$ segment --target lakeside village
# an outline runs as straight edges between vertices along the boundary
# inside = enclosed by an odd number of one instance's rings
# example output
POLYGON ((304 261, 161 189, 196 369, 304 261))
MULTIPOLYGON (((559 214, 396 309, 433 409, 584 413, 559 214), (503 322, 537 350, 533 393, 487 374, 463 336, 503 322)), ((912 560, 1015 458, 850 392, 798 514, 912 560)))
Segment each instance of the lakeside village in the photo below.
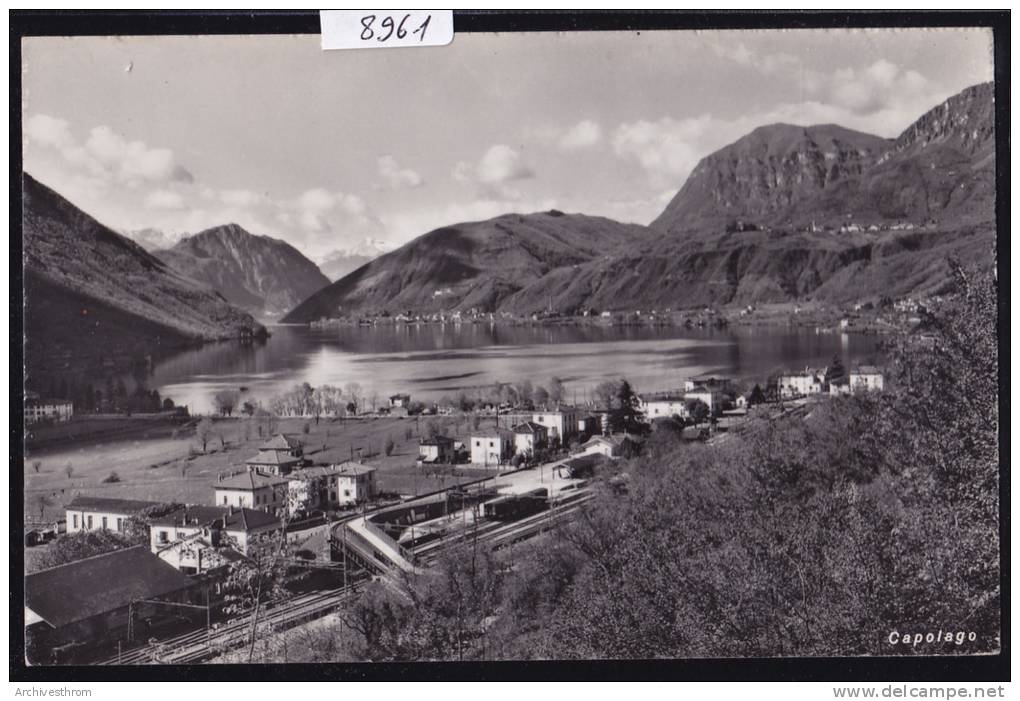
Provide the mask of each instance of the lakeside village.
MULTIPOLYGON (((324 461, 306 453, 301 436, 279 433, 269 437, 236 473, 219 475, 202 504, 167 503, 77 494, 64 507, 64 519, 26 532, 26 546, 51 546, 62 539, 94 533, 126 536, 122 547, 25 575, 26 636, 34 657, 42 662, 93 661, 100 654, 112 654, 125 641, 149 640, 203 624, 193 618, 198 610, 208 632, 211 619, 227 620, 230 581, 239 563, 264 561, 280 542, 298 545, 288 563, 300 566, 317 560, 335 580, 336 550, 330 536, 335 525, 380 508, 410 509, 412 527, 418 497, 381 493, 377 469, 363 460, 324 461)), ((460 466, 491 475, 505 485, 503 492, 491 488, 482 505, 486 517, 512 521, 535 511, 531 502, 517 510, 518 501, 543 497, 551 510, 555 493, 578 495, 597 463, 634 456, 650 432, 666 428, 682 440, 708 441, 735 428, 752 414, 783 412, 821 397, 884 389, 883 371, 874 366, 844 369, 837 359, 827 368, 780 375, 773 384, 742 392, 727 378, 695 376, 673 391, 631 395, 626 382, 603 383, 604 401, 587 407, 528 400, 482 403, 462 409, 471 428, 461 439, 443 434, 435 419, 417 440, 417 469, 460 466), (493 428, 480 428, 483 415, 493 428)), ((378 414, 398 417, 451 414, 456 408, 415 403, 408 394, 396 394, 378 414)), ((68 404, 31 397, 28 420, 67 421, 74 415, 68 404)), ((435 492, 446 506, 452 494, 467 494, 456 489, 435 492)), ((406 552, 403 540, 388 557, 399 561, 406 552)), ((366 539, 373 537, 368 518, 363 518, 366 539)), ((375 555, 387 546, 377 541, 375 555)))
MULTIPOLYGON (((814 328, 817 333, 847 332, 851 330, 858 333, 894 333, 919 324, 926 309, 941 301, 941 297, 892 299, 886 295, 874 300, 861 301, 848 305, 829 305, 823 302, 751 304, 739 307, 709 307, 688 309, 658 308, 622 310, 600 310, 589 307, 567 310, 555 310, 551 307, 523 314, 485 311, 476 307, 466 310, 444 310, 429 312, 400 311, 395 313, 385 310, 346 315, 341 307, 334 316, 311 322, 313 329, 355 325, 362 326, 447 324, 558 325, 629 326, 678 326, 686 328, 722 328, 732 325, 783 324, 796 327, 814 328)), ((444 297, 453 295, 452 287, 433 291, 433 300, 440 305, 444 297)))

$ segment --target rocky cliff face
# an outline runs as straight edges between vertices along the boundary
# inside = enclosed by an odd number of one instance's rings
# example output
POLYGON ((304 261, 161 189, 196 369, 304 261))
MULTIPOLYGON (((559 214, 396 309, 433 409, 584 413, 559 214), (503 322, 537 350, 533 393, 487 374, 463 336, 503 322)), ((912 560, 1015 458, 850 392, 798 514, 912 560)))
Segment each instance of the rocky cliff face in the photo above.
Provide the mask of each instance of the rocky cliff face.
POLYGON ((763 127, 701 160, 675 198, 651 226, 667 232, 713 236, 733 228, 797 229, 854 226, 975 224, 989 219, 994 209, 994 116, 992 83, 970 87, 926 113, 892 141, 835 126, 797 127, 782 124, 763 127))
POLYGON ((181 240, 171 249, 156 252, 157 256, 182 274, 203 284, 222 294, 227 300, 262 318, 277 318, 329 283, 318 267, 286 242, 268 237, 252 235, 237 224, 229 224, 204 231, 181 240))
POLYGON ((781 216, 795 203, 821 192, 842 180, 860 175, 892 145, 888 140, 833 125, 801 127, 784 124, 776 124, 759 128, 732 144, 702 159, 679 192, 651 226, 669 232, 711 230, 722 230, 728 225, 750 224, 763 226, 781 216))

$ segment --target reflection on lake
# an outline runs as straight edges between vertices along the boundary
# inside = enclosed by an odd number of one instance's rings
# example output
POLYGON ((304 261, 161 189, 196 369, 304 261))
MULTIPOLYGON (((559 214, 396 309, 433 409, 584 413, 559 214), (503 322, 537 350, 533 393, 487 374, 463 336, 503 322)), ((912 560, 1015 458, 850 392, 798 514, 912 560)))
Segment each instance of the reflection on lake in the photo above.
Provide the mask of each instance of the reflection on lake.
POLYGON ((491 385, 497 381, 516 382, 525 379, 544 385, 552 375, 563 379, 569 397, 582 401, 596 384, 609 377, 625 377, 640 391, 675 388, 688 376, 709 372, 735 377, 762 380, 774 369, 826 365, 838 353, 846 365, 877 361, 878 337, 854 334, 817 333, 812 329, 769 327, 689 330, 681 327, 617 326, 519 326, 430 324, 418 326, 397 325, 317 329, 301 326, 275 326, 269 339, 261 344, 218 343, 188 351, 156 364, 149 385, 195 412, 211 411, 213 393, 222 389, 245 387, 252 398, 264 401, 296 384, 307 382, 312 385, 360 383, 366 395, 376 391, 381 398, 400 391, 421 399, 435 399, 491 385))

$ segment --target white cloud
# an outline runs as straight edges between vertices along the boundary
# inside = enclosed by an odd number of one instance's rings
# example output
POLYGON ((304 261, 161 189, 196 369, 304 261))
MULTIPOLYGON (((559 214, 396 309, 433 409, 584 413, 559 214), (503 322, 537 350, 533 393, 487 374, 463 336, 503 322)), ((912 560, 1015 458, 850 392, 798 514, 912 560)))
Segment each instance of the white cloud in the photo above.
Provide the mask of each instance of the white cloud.
POLYGON ((534 171, 524 160, 518 151, 504 144, 497 144, 488 148, 478 162, 473 165, 463 161, 458 162, 453 169, 452 176, 457 182, 478 186, 479 200, 518 200, 523 195, 509 183, 534 177, 534 171))
POLYGON ((72 145, 74 141, 67 121, 42 114, 35 114, 24 123, 24 131, 26 138, 40 145, 60 149, 66 148, 72 145))
POLYGON ((219 192, 219 199, 225 204, 236 207, 251 207, 259 204, 265 201, 264 197, 250 190, 244 189, 230 189, 219 192))
POLYGON ((377 162, 378 171, 386 186, 392 189, 414 188, 424 185, 424 179, 415 171, 409 168, 402 167, 392 155, 387 154, 380 157, 377 162))
POLYGON ((600 125, 596 122, 587 119, 579 122, 567 130, 560 138, 558 142, 558 146, 561 150, 568 151, 586 148, 599 144, 602 139, 602 130, 600 125))
POLYGON ((489 148, 481 158, 475 170, 479 182, 486 184, 497 184, 534 177, 534 172, 523 160, 519 152, 506 145, 498 144, 489 148))
POLYGON ((351 226, 364 227, 372 223, 373 219, 364 200, 360 197, 351 193, 335 192, 320 187, 308 190, 299 196, 294 204, 298 224, 307 232, 320 233, 341 230, 351 226))
POLYGON ((614 132, 612 142, 614 152, 623 159, 635 161, 657 182, 663 184, 676 181, 690 173, 696 163, 705 153, 706 141, 716 141, 706 138, 718 122, 707 114, 699 117, 677 120, 667 117, 654 121, 641 120, 619 125, 614 132))
POLYGON ((165 148, 150 148, 141 140, 129 141, 106 126, 99 126, 92 129, 89 137, 85 144, 85 150, 107 170, 123 180, 140 180, 154 182, 192 182, 193 176, 177 163, 172 150, 165 148))
POLYGON ((150 208, 175 210, 176 209, 183 209, 185 205, 184 199, 180 193, 163 189, 152 191, 145 199, 145 205, 150 208))
MULTIPOLYGON (((683 119, 664 117, 657 120, 639 120, 618 125, 613 132, 611 142, 616 156, 641 165, 655 186, 673 185, 679 187, 700 159, 761 126, 777 123, 786 123, 804 126, 829 123, 890 138, 894 137, 926 111, 949 96, 915 70, 904 71, 890 61, 878 60, 862 69, 840 69, 824 79, 817 98, 798 102, 780 103, 767 110, 745 113, 733 119, 719 118, 709 114, 683 119)), ((774 57, 775 62, 788 60, 774 57)))
POLYGON ((129 141, 106 125, 94 127, 84 143, 79 143, 72 134, 68 124, 65 120, 42 114, 35 114, 25 122, 25 134, 30 143, 55 150, 78 173, 134 187, 147 183, 193 182, 192 174, 178 163, 171 148, 151 148, 140 140, 129 141))

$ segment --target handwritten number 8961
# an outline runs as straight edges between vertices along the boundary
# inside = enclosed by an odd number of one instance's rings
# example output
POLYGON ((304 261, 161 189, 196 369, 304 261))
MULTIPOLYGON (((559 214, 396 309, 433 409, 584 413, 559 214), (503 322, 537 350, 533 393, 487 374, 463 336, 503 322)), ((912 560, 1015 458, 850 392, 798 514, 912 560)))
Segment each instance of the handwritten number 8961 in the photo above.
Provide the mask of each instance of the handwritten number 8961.
MULTIPOLYGON (((405 24, 412 16, 406 13, 398 24, 392 16, 385 16, 379 24, 380 30, 378 36, 373 28, 377 15, 367 15, 361 18, 361 23, 363 27, 360 38, 364 41, 370 40, 374 37, 378 42, 385 42, 395 35, 399 39, 404 39, 408 34, 405 24)), ((428 14, 423 21, 411 34, 420 34, 419 41, 423 41, 428 26, 432 16, 428 14)))

